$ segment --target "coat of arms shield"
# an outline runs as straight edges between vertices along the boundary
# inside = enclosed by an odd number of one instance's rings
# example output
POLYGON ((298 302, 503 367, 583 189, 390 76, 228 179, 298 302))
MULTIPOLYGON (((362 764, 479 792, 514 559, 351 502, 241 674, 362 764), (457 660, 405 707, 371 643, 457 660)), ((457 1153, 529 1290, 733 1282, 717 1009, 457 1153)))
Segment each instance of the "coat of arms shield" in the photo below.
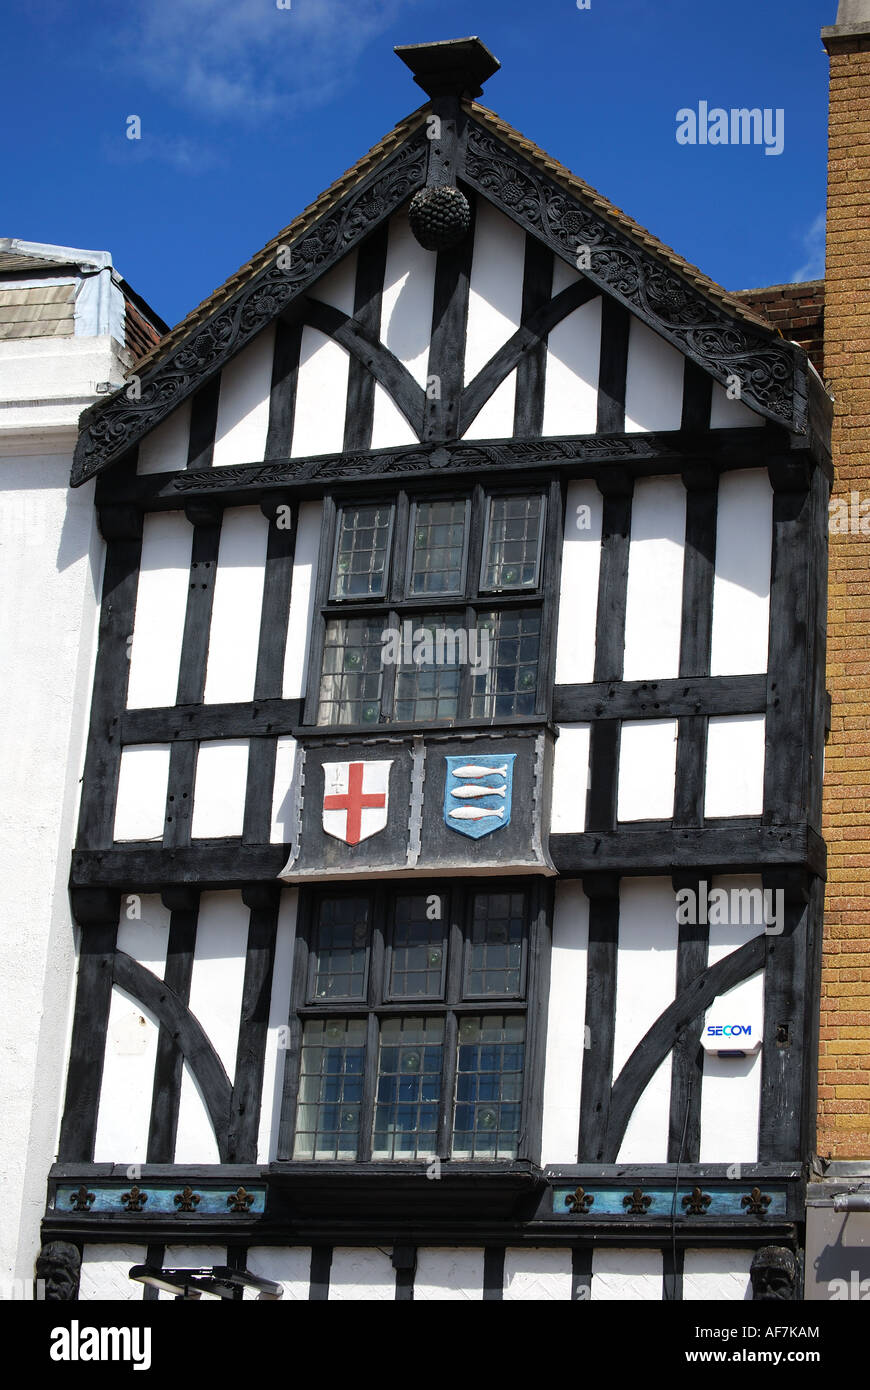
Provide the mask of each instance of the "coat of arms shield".
POLYGON ((325 833, 350 845, 355 845, 384 829, 387 825, 389 792, 389 775, 393 760, 378 761, 324 762, 323 829, 325 833))
POLYGON ((467 755, 445 757, 447 766, 444 805, 444 821, 447 826, 471 838, 480 838, 509 824, 511 816, 513 765, 517 754, 477 755, 473 752, 467 755))

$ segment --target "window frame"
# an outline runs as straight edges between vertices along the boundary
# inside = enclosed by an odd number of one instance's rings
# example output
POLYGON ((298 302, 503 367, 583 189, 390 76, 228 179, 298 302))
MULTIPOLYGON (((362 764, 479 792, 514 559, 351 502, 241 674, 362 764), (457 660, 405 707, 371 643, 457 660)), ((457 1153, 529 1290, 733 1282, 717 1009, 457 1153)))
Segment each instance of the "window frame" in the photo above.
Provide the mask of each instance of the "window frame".
POLYGON ((309 1002, 309 979, 313 977, 319 905, 324 898, 361 896, 362 884, 318 882, 300 889, 277 1161, 314 1166, 321 1172, 347 1169, 359 1164, 425 1166, 433 1160, 428 1157, 372 1158, 381 1022, 393 1018, 439 1017, 444 1021, 442 1068, 439 1099, 437 1157, 443 1161, 474 1164, 475 1170, 522 1161, 539 1162, 541 1137, 543 1077, 553 895, 552 880, 541 876, 512 875, 497 879, 476 876, 419 880, 373 880, 366 890, 370 904, 370 939, 366 998, 360 1002, 309 1002), (463 1017, 489 1015, 523 1015, 526 1023, 517 1156, 513 1159, 488 1157, 452 1159, 459 1023, 463 1017), (306 1021, 366 1019, 366 1045, 356 1158, 294 1158, 299 1101, 302 1038, 306 1021), (526 974, 524 995, 466 996, 463 990, 474 893, 526 892, 525 944, 524 961, 526 974), (429 897, 433 893, 442 896, 443 936, 447 943, 442 996, 390 1000, 388 944, 392 941, 396 897, 408 895, 429 897))
POLYGON ((393 490, 356 488, 330 494, 323 498, 320 553, 314 600, 305 699, 300 732, 357 734, 420 729, 513 727, 545 722, 551 715, 564 507, 560 479, 546 475, 532 478, 525 487, 516 480, 483 482, 459 478, 436 480, 415 487, 401 486, 393 490), (394 717, 400 665, 381 665, 380 715, 376 722, 318 723, 327 627, 331 621, 376 620, 401 632, 403 622, 442 612, 446 625, 473 631, 479 614, 534 611, 540 614, 537 682, 533 712, 524 714, 472 716, 472 670, 469 664, 461 665, 456 716, 435 721, 427 719, 399 720, 394 717), (543 500, 538 580, 534 589, 484 591, 480 586, 491 497, 539 494, 543 500), (464 590, 458 594, 409 595, 410 551, 415 503, 464 498, 468 502, 464 562, 464 590), (340 511, 350 506, 392 506, 391 546, 385 595, 378 599, 331 598, 340 511))

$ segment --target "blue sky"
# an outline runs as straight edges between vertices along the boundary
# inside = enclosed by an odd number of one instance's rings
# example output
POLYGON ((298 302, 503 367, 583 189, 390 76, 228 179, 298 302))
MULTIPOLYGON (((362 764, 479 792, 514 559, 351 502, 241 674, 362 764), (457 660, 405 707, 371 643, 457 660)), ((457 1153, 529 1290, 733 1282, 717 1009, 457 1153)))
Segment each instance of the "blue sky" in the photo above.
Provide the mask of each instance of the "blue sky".
POLYGON ((835 20, 837 0, 592 0, 587 11, 568 0, 288 0, 193 0, 148 0, 136 5, 98 0, 42 0, 5 10, 0 235, 110 251, 123 275, 172 324, 256 251, 401 118, 425 99, 391 49, 397 44, 479 34, 503 66, 485 87, 484 102, 729 290, 822 275, 828 61, 818 31, 835 20), (704 101, 711 106, 784 109, 783 154, 768 157, 761 146, 678 146, 676 112, 704 101), (125 137, 130 115, 141 117, 141 140, 125 137))

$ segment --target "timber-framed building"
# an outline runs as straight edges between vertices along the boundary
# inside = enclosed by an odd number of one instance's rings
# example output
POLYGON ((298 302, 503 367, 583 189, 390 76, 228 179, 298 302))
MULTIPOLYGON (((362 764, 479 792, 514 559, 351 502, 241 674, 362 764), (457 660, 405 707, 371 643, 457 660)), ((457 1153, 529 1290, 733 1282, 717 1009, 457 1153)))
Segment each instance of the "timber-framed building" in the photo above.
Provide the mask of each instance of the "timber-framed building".
POLYGON ((42 1238, 82 1250, 81 1297, 139 1297, 186 1284, 173 1270, 219 1268, 273 1282, 292 1298, 745 1298, 753 1255, 774 1244, 801 1261, 807 1164, 814 1147, 824 849, 821 817, 831 400, 805 353, 477 102, 497 64, 477 39, 398 50, 428 99, 138 363, 136 377, 83 415, 72 485, 92 479, 106 557, 89 733, 69 888, 81 946, 58 1160, 50 1172, 42 1238))

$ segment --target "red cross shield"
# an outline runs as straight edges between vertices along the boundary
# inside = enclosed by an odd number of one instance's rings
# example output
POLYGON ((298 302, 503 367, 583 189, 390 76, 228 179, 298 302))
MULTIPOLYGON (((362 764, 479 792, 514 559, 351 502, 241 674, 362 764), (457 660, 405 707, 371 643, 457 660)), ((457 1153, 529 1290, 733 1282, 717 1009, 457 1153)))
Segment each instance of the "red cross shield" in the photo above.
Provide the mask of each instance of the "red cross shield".
POLYGON ((390 768, 393 760, 324 763, 323 829, 325 833, 352 846, 384 829, 387 824, 390 768))

